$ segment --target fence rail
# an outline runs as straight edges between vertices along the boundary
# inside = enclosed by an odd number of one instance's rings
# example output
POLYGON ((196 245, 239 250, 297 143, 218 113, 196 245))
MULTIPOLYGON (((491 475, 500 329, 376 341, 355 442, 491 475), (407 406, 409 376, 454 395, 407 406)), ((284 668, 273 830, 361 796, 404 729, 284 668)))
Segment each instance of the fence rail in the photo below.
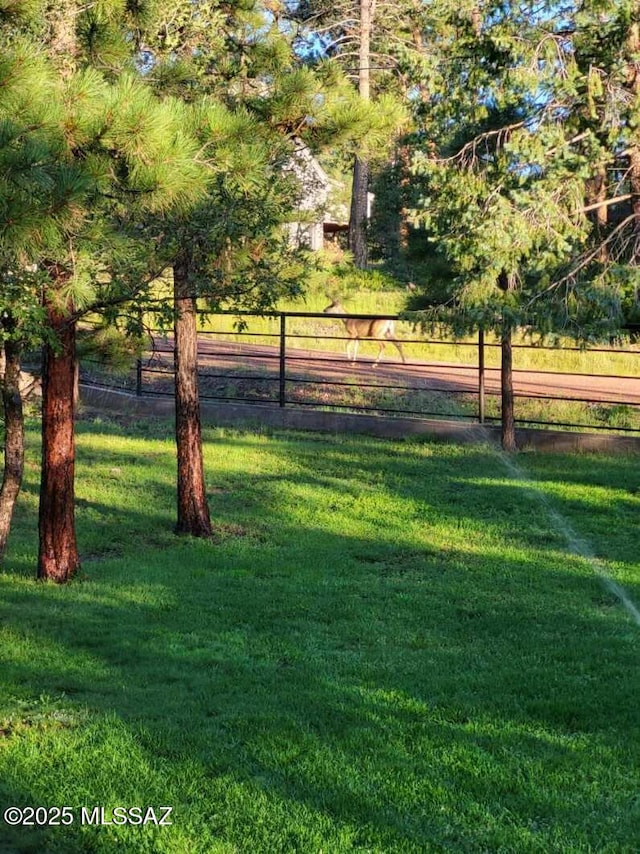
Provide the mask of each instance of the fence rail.
MULTIPOLYGON (((459 341, 418 337, 409 324, 392 315, 329 315, 306 312, 286 312, 269 315, 241 314, 245 328, 232 327, 228 314, 206 315, 218 328, 199 331, 198 359, 202 400, 234 401, 283 407, 316 407, 396 416, 452 418, 490 424, 500 420, 500 368, 489 364, 492 353, 501 347, 480 332, 475 340, 459 341), (374 339, 362 339, 357 363, 348 362, 344 350, 349 339, 339 321, 347 319, 392 319, 409 334, 398 338, 409 355, 406 365, 396 359, 383 359, 376 368, 367 344, 374 339), (454 358, 445 356, 453 348, 454 358), (441 352, 445 359, 433 358, 441 352)), ((551 348, 525 343, 513 344, 516 420, 519 425, 640 433, 640 349, 636 347, 551 348), (574 353, 573 362, 605 360, 601 371, 561 368, 568 353, 574 353), (518 366, 520 353, 526 354, 527 366, 518 366), (548 367, 549 353, 560 369, 548 367), (616 374, 609 365, 617 363, 621 366, 616 374)), ((173 395, 173 347, 171 338, 156 329, 153 347, 119 382, 86 359, 83 363, 83 382, 127 388, 140 396, 173 395)))

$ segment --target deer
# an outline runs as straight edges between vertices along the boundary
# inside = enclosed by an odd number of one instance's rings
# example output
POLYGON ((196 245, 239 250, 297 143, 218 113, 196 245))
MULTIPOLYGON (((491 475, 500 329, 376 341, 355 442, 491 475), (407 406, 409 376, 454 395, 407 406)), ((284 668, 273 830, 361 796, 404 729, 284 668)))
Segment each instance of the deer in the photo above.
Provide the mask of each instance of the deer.
MULTIPOLYGON (((377 366, 388 341, 392 342, 400 354, 403 363, 407 363, 400 344, 395 335, 395 321, 388 319, 374 319, 342 318, 349 338, 346 349, 348 358, 355 365, 360 339, 372 339, 379 342, 379 352, 373 367, 377 366)), ((347 314, 341 303, 334 299, 322 312, 326 314, 347 314)))

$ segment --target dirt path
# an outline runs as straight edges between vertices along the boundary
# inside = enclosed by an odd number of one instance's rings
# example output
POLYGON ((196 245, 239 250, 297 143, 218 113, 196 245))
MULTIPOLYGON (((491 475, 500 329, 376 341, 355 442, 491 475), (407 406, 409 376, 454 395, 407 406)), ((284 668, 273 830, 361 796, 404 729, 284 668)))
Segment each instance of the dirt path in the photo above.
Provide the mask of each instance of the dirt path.
MULTIPOLYGON (((445 363, 425 363, 409 360, 406 364, 386 358, 374 369, 372 357, 359 358, 355 365, 349 364, 345 355, 331 352, 287 347, 286 381, 313 379, 322 382, 408 389, 476 393, 478 388, 478 366, 464 366, 445 363)), ((606 376, 589 376, 540 371, 515 370, 513 375, 516 395, 534 398, 640 405, 640 377, 613 378, 606 376)), ((202 371, 228 376, 264 378, 278 376, 280 360, 278 347, 201 339, 199 343, 199 360, 202 371)), ((487 368, 485 374, 485 389, 488 394, 498 394, 500 390, 500 371, 496 368, 487 368)), ((158 340, 157 352, 165 361, 172 352, 172 342, 158 340)))

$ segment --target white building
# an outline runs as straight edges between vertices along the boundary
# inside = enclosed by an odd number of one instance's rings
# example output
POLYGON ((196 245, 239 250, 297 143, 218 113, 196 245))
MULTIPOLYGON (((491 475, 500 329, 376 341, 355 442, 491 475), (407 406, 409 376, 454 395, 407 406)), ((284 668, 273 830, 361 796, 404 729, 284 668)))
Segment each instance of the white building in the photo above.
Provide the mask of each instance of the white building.
POLYGON ((341 188, 341 183, 330 178, 305 144, 301 142, 286 168, 298 179, 300 190, 297 208, 299 219, 289 223, 288 228, 292 242, 297 246, 307 247, 314 251, 322 249, 327 235, 348 229, 348 212, 345 205, 331 205, 330 192, 341 188))

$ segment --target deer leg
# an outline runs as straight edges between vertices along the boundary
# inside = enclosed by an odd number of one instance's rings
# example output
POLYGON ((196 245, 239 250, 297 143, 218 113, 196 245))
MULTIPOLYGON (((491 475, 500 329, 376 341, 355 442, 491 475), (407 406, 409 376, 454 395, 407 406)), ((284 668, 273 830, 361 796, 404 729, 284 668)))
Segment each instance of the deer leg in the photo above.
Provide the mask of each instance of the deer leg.
POLYGON ((357 355, 359 344, 359 340, 357 337, 351 340, 352 348, 352 363, 355 364, 356 362, 357 355))
POLYGON ((373 367, 376 367, 379 363, 382 356, 382 354, 386 346, 386 342, 380 338, 379 343, 379 350, 378 355, 375 362, 374 363, 373 367))
POLYGON ((399 342, 396 338, 391 338, 392 342, 400 354, 403 363, 406 364, 406 360, 403 351, 399 342))
POLYGON ((400 343, 393 333, 393 329, 388 329, 384 336, 395 346, 399 353, 403 363, 406 364, 406 360, 402 349, 400 343))

